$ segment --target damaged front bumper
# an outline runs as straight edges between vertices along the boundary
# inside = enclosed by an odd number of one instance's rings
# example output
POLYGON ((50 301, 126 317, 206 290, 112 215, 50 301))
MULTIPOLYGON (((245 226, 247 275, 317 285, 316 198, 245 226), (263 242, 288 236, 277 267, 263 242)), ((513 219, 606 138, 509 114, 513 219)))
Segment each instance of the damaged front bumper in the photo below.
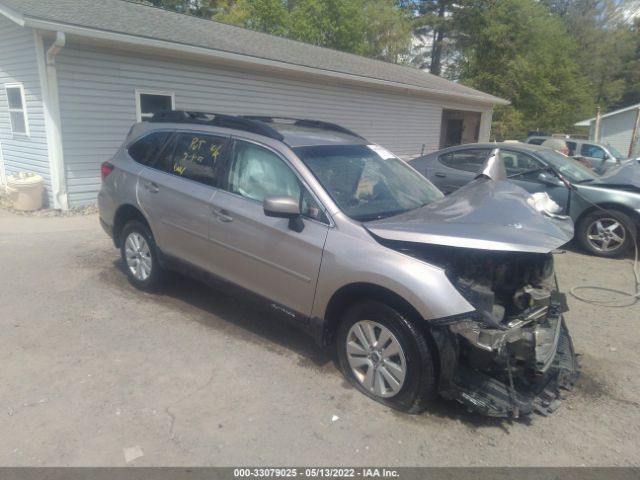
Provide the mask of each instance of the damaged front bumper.
POLYGON ((451 360, 455 359, 455 367, 445 371, 440 382, 440 394, 446 398, 457 400, 471 410, 488 416, 517 418, 535 413, 546 415, 558 408, 562 395, 562 391, 571 389, 578 377, 578 366, 572 341, 564 320, 561 307, 556 304, 546 309, 535 309, 526 317, 510 322, 506 329, 486 328, 480 323, 468 319, 437 328, 441 331, 435 335, 440 352, 451 360))

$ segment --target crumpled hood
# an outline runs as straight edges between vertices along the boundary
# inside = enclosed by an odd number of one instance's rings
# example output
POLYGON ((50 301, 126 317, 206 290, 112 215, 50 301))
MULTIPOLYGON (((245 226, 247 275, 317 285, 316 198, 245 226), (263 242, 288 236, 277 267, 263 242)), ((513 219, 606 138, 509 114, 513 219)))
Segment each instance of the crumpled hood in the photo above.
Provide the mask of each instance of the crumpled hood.
POLYGON ((624 187, 632 187, 640 191, 640 165, 636 162, 627 162, 616 168, 611 169, 602 176, 597 183, 588 184, 594 186, 609 186, 613 188, 617 186, 624 187))
POLYGON ((570 218, 543 214, 537 210, 529 203, 530 195, 523 189, 507 181, 496 181, 484 178, 478 178, 446 197, 421 208, 400 215, 365 223, 365 227, 374 235, 382 239, 488 250, 545 253, 549 252, 568 242, 573 236, 573 224, 570 218))

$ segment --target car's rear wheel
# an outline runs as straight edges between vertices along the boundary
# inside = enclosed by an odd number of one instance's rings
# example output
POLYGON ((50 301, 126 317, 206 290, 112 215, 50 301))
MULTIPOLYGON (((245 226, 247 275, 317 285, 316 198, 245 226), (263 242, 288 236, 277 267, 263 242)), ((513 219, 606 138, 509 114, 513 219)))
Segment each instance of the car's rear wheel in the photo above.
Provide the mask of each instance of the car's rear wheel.
POLYGON ((347 310, 338 328, 336 339, 337 356, 340 367, 344 374, 355 387, 369 397, 384 404, 405 412, 420 413, 436 395, 434 364, 427 340, 412 322, 391 306, 375 301, 364 301, 356 304, 347 310))
POLYGON ((121 254, 129 280, 137 288, 149 291, 158 287, 163 276, 163 272, 157 260, 156 245, 152 234, 146 225, 138 221, 131 221, 125 225, 122 233, 121 254))
POLYGON ((634 242, 635 232, 634 222, 625 214, 617 210, 601 211, 603 210, 596 210, 586 215, 580 222, 577 229, 577 239, 586 251, 595 255, 606 257, 615 257, 623 255, 630 249, 634 242))

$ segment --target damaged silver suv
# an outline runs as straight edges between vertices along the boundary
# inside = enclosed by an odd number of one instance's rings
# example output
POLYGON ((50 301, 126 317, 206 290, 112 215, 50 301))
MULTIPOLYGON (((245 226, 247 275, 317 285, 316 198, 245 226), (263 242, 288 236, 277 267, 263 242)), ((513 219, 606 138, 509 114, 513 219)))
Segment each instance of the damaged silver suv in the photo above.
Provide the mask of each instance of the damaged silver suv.
POLYGON ((207 280, 223 280, 266 301, 277 314, 310 333, 320 344, 334 348, 343 373, 355 387, 372 399, 406 412, 422 412, 437 395, 462 402, 468 409, 492 416, 509 417, 554 411, 562 389, 571 387, 577 371, 572 342, 563 319, 565 304, 556 284, 551 251, 569 240, 574 231, 570 219, 545 212, 527 192, 503 180, 505 170, 495 155, 489 158, 484 175, 445 198, 432 184, 392 153, 337 125, 319 121, 264 117, 244 117, 176 111, 158 114, 149 122, 135 125, 117 154, 102 166, 103 185, 99 195, 100 221, 119 249, 131 283, 141 289, 157 288, 166 270, 180 270, 207 280))

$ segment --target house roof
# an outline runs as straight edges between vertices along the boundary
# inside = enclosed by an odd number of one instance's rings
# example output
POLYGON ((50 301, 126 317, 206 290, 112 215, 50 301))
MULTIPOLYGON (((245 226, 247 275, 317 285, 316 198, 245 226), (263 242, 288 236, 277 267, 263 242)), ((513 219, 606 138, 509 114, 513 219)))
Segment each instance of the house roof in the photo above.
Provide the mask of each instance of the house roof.
POLYGON ((411 67, 398 65, 283 38, 209 20, 122 0, 0 0, 0 13, 22 26, 45 30, 60 31, 89 37, 106 38, 106 34, 118 34, 118 40, 157 46, 168 50, 189 47, 197 48, 198 52, 216 57, 222 54, 232 55, 235 60, 250 63, 269 63, 272 67, 296 68, 316 74, 340 77, 367 83, 381 83, 394 87, 436 95, 454 97, 484 104, 508 104, 508 101, 442 78, 411 67))
MULTIPOLYGON (((635 110, 640 109, 640 104, 636 104, 620 109, 601 115, 600 118, 605 118, 613 116, 630 111, 631 110, 635 110)), ((595 121, 596 117, 593 117, 588 119, 575 123, 575 126, 590 126, 591 122, 595 121)))

